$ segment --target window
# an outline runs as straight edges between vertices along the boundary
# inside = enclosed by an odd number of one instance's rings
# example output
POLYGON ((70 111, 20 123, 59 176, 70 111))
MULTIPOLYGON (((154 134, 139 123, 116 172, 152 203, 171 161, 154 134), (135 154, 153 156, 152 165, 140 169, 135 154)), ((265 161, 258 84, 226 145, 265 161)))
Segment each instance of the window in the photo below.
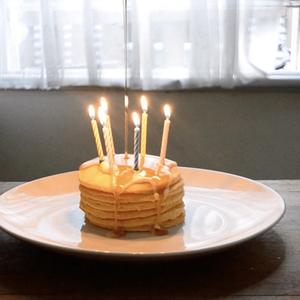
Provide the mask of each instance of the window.
MULTIPOLYGON (((240 21, 244 26, 244 41, 244 45, 240 47, 240 53, 242 57, 240 65, 247 64, 257 71, 257 77, 271 81, 282 80, 300 80, 300 62, 299 37, 300 33, 299 22, 300 11, 299 7, 300 1, 255 1, 254 5, 250 7, 244 2, 245 9, 241 11, 240 21), (241 52, 245 53, 243 56, 241 52)), ((250 72, 250 78, 254 75, 250 72)))
MULTIPOLYGON (((193 88, 216 86, 230 87, 259 80, 272 84, 278 80, 300 80, 299 27, 300 1, 266 0, 156 0, 150 1, 128 0, 128 41, 127 46, 128 68, 128 80, 130 87, 146 89, 193 88)), ((124 47, 123 0, 0 0, 0 88, 58 88, 62 86, 81 85, 124 86, 124 47)))

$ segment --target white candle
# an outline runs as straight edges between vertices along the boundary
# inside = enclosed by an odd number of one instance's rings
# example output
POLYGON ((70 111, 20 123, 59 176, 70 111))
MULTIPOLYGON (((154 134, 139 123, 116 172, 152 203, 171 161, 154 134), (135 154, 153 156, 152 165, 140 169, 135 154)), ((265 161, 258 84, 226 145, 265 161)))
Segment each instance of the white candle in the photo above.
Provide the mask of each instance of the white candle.
POLYGON ((139 161, 140 135, 140 118, 138 114, 139 113, 134 112, 132 115, 133 120, 135 128, 134 129, 134 170, 139 170, 139 161))
POLYGON ((109 163, 109 165, 112 172, 114 168, 114 163, 115 163, 113 150, 111 141, 107 125, 107 119, 105 111, 100 107, 99 106, 98 112, 99 120, 103 127, 103 132, 105 143, 106 150, 109 163))
POLYGON ((89 105, 88 110, 89 115, 91 119, 91 126, 92 128, 95 141, 97 152, 99 159, 100 164, 102 162, 104 158, 102 146, 99 134, 99 132, 96 120, 95 119, 95 109, 93 105, 89 105))
POLYGON ((115 149, 113 139, 112 131, 111 126, 110 117, 108 113, 108 104, 106 98, 102 97, 100 99, 100 105, 104 111, 106 115, 106 124, 108 131, 109 137, 112 142, 111 146, 112 146, 113 153, 115 156, 115 149))
POLYGON ((128 157, 128 110, 129 100, 127 95, 125 95, 124 100, 125 110, 125 114, 124 118, 125 120, 125 124, 124 141, 124 149, 125 159, 129 158, 128 157))
POLYGON ((147 100, 145 96, 142 96, 141 99, 141 105, 143 113, 142 114, 142 124, 141 129, 142 133, 141 142, 141 155, 140 168, 142 168, 144 164, 146 153, 147 134, 147 124, 148 114, 147 112, 148 108, 148 104, 147 100))
POLYGON ((162 139, 161 145, 160 160, 160 166, 164 165, 165 160, 166 156, 168 140, 169 131, 170 127, 170 121, 171 111, 170 106, 166 104, 164 107, 164 113, 166 118, 164 122, 164 125, 162 139))

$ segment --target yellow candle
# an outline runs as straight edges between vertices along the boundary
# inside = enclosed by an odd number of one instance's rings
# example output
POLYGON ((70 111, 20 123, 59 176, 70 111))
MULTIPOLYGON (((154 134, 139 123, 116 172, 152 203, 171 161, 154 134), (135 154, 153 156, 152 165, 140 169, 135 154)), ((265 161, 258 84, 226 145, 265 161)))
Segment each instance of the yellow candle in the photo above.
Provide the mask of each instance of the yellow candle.
POLYGON ((125 95, 124 100, 125 108, 124 113, 125 111, 124 121, 125 119, 125 129, 124 136, 125 134, 124 143, 124 149, 125 159, 128 159, 128 103, 129 105, 128 97, 129 96, 125 95))
POLYGON ((99 132, 96 120, 95 119, 95 109, 93 105, 89 105, 88 110, 89 115, 91 119, 91 126, 92 128, 95 141, 97 152, 99 159, 100 164, 102 162, 104 158, 102 146, 99 134, 99 132))
POLYGON ((106 150, 109 164, 109 166, 112 172, 114 170, 114 166, 115 160, 110 137, 107 125, 107 120, 105 110, 104 112, 103 108, 99 107, 98 114, 101 125, 102 123, 103 128, 103 132, 105 143, 106 150))
POLYGON ((145 96, 142 96, 141 99, 141 106, 143 111, 142 116, 142 128, 141 147, 141 153, 140 168, 142 168, 144 164, 146 152, 147 136, 147 124, 148 114, 147 112, 148 108, 148 104, 147 100, 145 96))
POLYGON ((112 150, 114 155, 115 155, 115 149, 114 145, 112 132, 110 118, 108 114, 107 116, 107 124, 108 132, 111 143, 112 150))
POLYGON ((169 131, 170 127, 170 122, 171 110, 169 105, 165 105, 164 108, 164 113, 166 118, 164 122, 164 125, 162 139, 160 157, 160 166, 164 165, 165 160, 166 156, 168 140, 169 131))
POLYGON ((103 97, 101 97, 100 100, 100 104, 104 111, 106 115, 106 124, 109 136, 109 138, 112 142, 111 146, 112 146, 113 153, 115 156, 115 151, 112 132, 111 126, 110 117, 108 114, 108 105, 107 100, 103 97))

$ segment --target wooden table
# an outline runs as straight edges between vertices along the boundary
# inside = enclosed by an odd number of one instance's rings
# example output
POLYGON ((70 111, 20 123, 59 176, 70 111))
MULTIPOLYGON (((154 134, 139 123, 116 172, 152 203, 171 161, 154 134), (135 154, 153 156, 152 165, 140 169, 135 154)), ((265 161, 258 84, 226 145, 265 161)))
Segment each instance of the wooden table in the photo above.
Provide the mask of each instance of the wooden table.
MULTIPOLYGON (((262 181, 279 192, 286 201, 287 209, 285 216, 274 228, 257 238, 231 249, 218 253, 205 256, 173 261, 123 262, 98 261, 60 254, 37 247, 18 240, 0 230, 0 299, 55 299, 59 298, 76 299, 173 299, 208 299, 217 298, 252 299, 300 299, 300 180, 262 181)), ((1 193, 20 183, 0 183, 0 193, 1 193)))

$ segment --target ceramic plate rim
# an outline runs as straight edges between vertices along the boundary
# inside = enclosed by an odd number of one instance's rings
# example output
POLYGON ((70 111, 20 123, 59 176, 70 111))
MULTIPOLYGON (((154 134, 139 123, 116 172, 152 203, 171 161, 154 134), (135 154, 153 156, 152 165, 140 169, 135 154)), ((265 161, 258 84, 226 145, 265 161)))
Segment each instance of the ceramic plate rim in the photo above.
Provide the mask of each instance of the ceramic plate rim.
MULTIPOLYGON (((279 222, 286 212, 286 205, 284 199, 275 190, 264 184, 255 180, 242 176, 226 172, 202 168, 184 167, 178 167, 181 169, 210 172, 238 178, 244 180, 249 181, 267 190, 274 195, 281 202, 282 210, 277 216, 273 216, 272 222, 270 222, 261 229, 249 234, 246 233, 254 229, 249 229, 244 232, 244 237, 233 241, 226 241, 219 245, 213 245, 202 248, 179 250, 175 251, 147 253, 139 252, 117 252, 103 251, 95 249, 84 249, 73 246, 62 245, 57 243, 46 240, 41 240, 40 238, 32 236, 32 237, 25 236, 16 231, 13 226, 1 218, 0 219, 0 228, 5 232, 16 238, 44 248, 49 248, 53 250, 60 251, 67 253, 79 255, 85 255, 101 257, 121 258, 155 258, 176 257, 206 254, 216 252, 224 249, 229 248, 247 241, 267 231, 279 222)), ((0 199, 8 193, 11 193, 22 186, 28 185, 40 180, 42 180, 56 176, 77 172, 79 171, 69 171, 38 178, 24 183, 10 189, 0 195, 0 199)), ((185 185, 188 187, 193 187, 193 185, 185 185)))

